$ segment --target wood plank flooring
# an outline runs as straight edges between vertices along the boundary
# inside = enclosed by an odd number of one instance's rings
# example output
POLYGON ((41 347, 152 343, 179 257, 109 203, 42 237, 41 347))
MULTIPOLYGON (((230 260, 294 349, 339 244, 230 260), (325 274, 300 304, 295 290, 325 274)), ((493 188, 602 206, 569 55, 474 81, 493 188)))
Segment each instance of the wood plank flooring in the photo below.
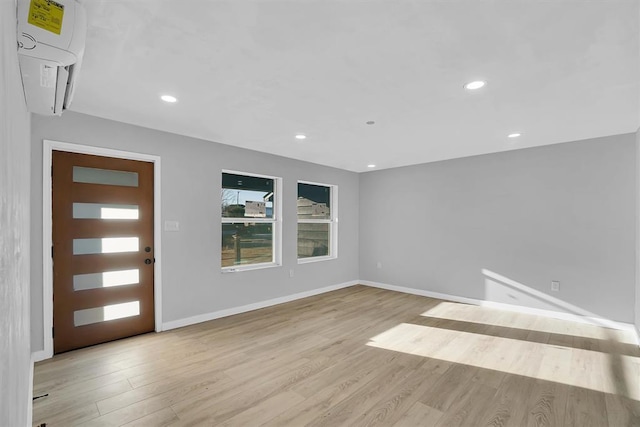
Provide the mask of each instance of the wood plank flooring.
POLYGON ((61 426, 367 426, 640 426, 640 353, 630 332, 444 301, 361 286, 355 286, 322 295, 162 333, 154 333, 62 354, 35 365, 34 396, 49 395, 34 401, 34 425, 61 426))

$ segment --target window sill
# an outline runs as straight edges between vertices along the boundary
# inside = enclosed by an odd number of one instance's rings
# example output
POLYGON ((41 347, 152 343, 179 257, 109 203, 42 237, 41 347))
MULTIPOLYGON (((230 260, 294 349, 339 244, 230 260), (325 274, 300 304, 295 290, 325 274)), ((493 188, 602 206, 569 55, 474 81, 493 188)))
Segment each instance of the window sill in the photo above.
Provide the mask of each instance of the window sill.
POLYGON ((242 266, 226 267, 221 267, 221 274, 236 273, 246 271, 266 269, 269 268, 279 267, 282 265, 275 263, 266 263, 262 264, 258 264, 242 266))
POLYGON ((319 262, 337 259, 337 257, 335 256, 318 256, 316 257, 301 258, 297 260, 298 265, 299 264, 305 264, 310 263, 319 262))

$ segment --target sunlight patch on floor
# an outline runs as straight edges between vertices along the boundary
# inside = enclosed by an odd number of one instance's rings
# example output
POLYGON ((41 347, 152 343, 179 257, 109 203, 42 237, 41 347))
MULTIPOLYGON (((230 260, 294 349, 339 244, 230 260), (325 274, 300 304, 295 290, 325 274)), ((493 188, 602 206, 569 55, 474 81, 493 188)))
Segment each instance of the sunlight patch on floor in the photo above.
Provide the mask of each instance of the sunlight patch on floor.
POLYGON ((526 314, 519 314, 515 320, 512 311, 504 311, 501 316, 499 309, 443 301, 436 306, 424 312, 421 316, 456 321, 478 323, 494 326, 523 329, 554 334, 568 335, 593 339, 604 340, 614 339, 618 342, 635 345, 636 341, 632 331, 612 329, 594 325, 526 314))
POLYGON ((540 343, 451 330, 406 323, 402 323, 370 339, 368 346, 483 368, 518 375, 580 387, 601 392, 622 395, 640 402, 640 359, 635 357, 540 343))

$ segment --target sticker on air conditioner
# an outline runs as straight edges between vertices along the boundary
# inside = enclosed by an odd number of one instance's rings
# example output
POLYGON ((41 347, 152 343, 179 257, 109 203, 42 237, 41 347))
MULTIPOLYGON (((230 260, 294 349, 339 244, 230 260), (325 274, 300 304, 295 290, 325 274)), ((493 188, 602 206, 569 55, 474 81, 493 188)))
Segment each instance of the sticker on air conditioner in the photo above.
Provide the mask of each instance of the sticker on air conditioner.
POLYGON ((60 35, 64 13, 64 5, 52 0, 31 0, 28 18, 28 23, 55 34, 60 35))

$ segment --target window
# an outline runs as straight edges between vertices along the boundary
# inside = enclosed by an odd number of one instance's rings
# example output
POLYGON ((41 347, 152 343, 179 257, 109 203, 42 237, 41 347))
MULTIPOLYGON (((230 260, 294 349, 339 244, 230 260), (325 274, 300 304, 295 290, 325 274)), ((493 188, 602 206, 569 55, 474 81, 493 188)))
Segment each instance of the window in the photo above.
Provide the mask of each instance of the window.
POLYGON ((299 262, 303 262, 335 258, 337 254, 337 211, 336 202, 337 186, 303 182, 298 182, 297 216, 298 220, 298 237, 297 250, 299 262))
POLYGON ((280 232, 279 191, 281 179, 272 177, 223 171, 222 176, 221 206, 222 216, 222 229, 221 266, 223 270, 232 271, 240 269, 280 265, 280 232))

